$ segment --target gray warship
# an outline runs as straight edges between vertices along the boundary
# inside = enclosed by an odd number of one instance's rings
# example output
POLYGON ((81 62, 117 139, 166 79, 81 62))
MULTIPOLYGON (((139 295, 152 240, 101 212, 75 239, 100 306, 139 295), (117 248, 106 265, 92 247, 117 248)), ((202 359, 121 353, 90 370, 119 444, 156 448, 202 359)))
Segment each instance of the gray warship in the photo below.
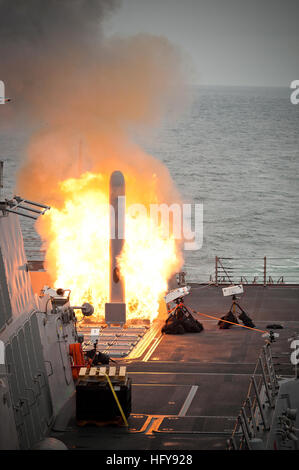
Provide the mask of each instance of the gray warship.
POLYGON ((299 406, 299 381, 296 362, 290 360, 292 351, 295 358, 299 323, 298 319, 299 285, 273 282, 265 277, 262 283, 243 281, 244 294, 239 302, 254 321, 255 329, 235 325, 227 329, 218 329, 217 320, 229 310, 232 298, 223 296, 222 288, 238 281, 231 278, 222 262, 216 257, 215 279, 205 284, 187 282, 183 273, 177 276, 179 289, 189 284, 191 290, 184 300, 205 327, 201 334, 161 335, 162 320, 156 320, 151 324, 133 325, 123 324, 116 326, 83 322, 78 324, 75 313, 77 308, 88 316, 92 311, 88 304, 74 306, 68 291, 57 292, 47 286, 41 294, 33 290, 32 271, 44 274, 42 263, 27 261, 18 214, 37 217, 47 210, 46 206, 19 198, 0 201, 0 450, 50 449, 157 450, 298 450, 299 406), (132 409, 119 422, 79 423, 76 417, 76 388, 79 382, 90 380, 101 370, 113 386, 113 379, 131 381, 132 409), (98 351, 106 354, 111 360, 108 364, 90 368, 75 364, 70 352, 70 345, 83 344, 86 350, 95 343, 98 351))

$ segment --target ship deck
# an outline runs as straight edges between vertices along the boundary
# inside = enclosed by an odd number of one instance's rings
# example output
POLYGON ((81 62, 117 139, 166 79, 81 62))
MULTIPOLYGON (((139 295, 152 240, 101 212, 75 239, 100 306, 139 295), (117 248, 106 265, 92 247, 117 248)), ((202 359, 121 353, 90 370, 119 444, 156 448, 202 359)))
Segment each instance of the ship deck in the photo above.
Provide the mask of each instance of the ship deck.
MULTIPOLYGON (((129 428, 112 425, 100 427, 92 426, 78 427, 75 420, 75 402, 73 398, 59 416, 54 426, 52 436, 61 440, 71 449, 134 450, 138 449, 153 450, 221 450, 225 448, 243 401, 246 397, 250 378, 254 370, 261 347, 265 344, 265 339, 260 332, 236 326, 226 330, 220 330, 217 325, 217 321, 197 314, 196 318, 203 324, 205 330, 200 333, 187 333, 183 335, 164 335, 153 339, 140 358, 120 361, 127 366, 128 373, 132 380, 132 412, 129 418, 129 428)), ((285 364, 278 366, 277 371, 283 375, 292 375, 293 371, 288 356, 291 352, 289 339, 299 330, 298 306, 299 302, 299 286, 264 286, 253 285, 244 287, 244 293, 239 302, 242 307, 251 318, 258 329, 266 330, 266 326, 274 323, 282 325, 283 329, 275 331, 281 335, 273 345, 273 355, 287 354, 285 364)), ((186 304, 201 313, 219 317, 228 312, 231 304, 231 298, 223 297, 221 287, 197 285, 193 284, 190 295, 186 297, 186 304)))

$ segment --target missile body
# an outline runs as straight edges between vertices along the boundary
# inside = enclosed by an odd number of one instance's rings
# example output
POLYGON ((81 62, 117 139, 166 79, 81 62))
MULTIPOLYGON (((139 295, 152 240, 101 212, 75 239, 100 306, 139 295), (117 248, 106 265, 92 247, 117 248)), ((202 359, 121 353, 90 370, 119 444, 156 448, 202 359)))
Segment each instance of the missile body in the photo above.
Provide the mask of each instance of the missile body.
POLYGON ((125 296, 125 291, 124 280, 120 275, 117 259, 123 249, 125 232, 125 182, 123 174, 119 171, 116 171, 112 173, 110 180, 110 258, 110 302, 124 302, 125 296))
POLYGON ((124 279, 121 275, 117 259, 121 253, 124 245, 125 237, 125 182, 123 174, 119 171, 114 171, 110 178, 110 193, 109 197, 110 211, 110 233, 109 250, 110 254, 109 279, 109 303, 105 303, 105 319, 107 324, 117 323, 124 324, 126 320, 125 287, 125 283, 124 279))

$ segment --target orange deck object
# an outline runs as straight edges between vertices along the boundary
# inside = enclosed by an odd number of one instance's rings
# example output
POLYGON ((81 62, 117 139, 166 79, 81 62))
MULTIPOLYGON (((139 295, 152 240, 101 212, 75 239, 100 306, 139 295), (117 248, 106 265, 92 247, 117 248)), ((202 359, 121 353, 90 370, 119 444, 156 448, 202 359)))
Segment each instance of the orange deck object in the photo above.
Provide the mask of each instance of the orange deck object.
POLYGON ((73 343, 69 345, 69 353, 72 359, 72 372, 73 378, 75 381, 78 377, 80 367, 84 367, 85 365, 84 357, 82 347, 80 343, 73 343))

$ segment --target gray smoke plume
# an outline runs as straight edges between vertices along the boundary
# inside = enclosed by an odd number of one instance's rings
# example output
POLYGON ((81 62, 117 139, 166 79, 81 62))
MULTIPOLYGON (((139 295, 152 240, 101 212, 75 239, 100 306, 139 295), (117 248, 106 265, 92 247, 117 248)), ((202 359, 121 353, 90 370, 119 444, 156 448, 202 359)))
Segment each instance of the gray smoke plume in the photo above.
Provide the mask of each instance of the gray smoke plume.
POLYGON ((0 0, 0 19, 1 41, 25 41, 43 43, 43 45, 57 39, 59 42, 63 37, 63 42, 62 47, 67 41, 70 43, 77 38, 81 40, 92 37, 95 32, 99 27, 99 23, 106 13, 113 10, 119 4, 119 0, 0 0))
MULTIPOLYGON (((72 72, 84 66, 94 55, 95 44, 100 41, 101 31, 101 23, 107 14, 113 11, 119 4, 119 0, 0 0, 0 65, 1 79, 5 82, 7 90, 13 98, 15 112, 20 112, 26 102, 28 106, 26 112, 33 112, 35 102, 49 101, 55 97, 55 75, 58 79, 64 72, 64 63, 72 62, 72 72), (49 85, 50 79, 54 89, 49 85)), ((58 89, 57 98, 60 98, 58 89)))
POLYGON ((88 153, 88 159, 83 155, 80 163, 81 171, 109 171, 114 166, 123 171, 134 166, 141 176, 148 179, 154 173, 164 176, 160 187, 171 188, 172 184, 166 170, 154 159, 132 146, 128 138, 127 126, 153 124, 162 115, 169 103, 173 106, 181 95, 183 80, 181 54, 166 38, 143 34, 125 38, 117 36, 109 38, 103 36, 101 26, 104 19, 118 7, 119 2, 115 0, 0 0, 0 78, 6 83, 6 93, 14 99, 11 105, 4 108, 6 113, 14 113, 33 123, 37 131, 32 137, 18 179, 18 191, 29 198, 51 202, 56 196, 59 181, 68 177, 78 176, 77 156, 80 143, 88 153))
POLYGON ((107 13, 114 10, 119 4, 119 0, 0 0, 0 30, 1 44, 6 46, 10 43, 14 43, 18 46, 26 41, 36 46, 40 45, 43 47, 47 44, 58 42, 63 47, 77 40, 84 41, 92 38, 100 26, 100 22, 107 13))

